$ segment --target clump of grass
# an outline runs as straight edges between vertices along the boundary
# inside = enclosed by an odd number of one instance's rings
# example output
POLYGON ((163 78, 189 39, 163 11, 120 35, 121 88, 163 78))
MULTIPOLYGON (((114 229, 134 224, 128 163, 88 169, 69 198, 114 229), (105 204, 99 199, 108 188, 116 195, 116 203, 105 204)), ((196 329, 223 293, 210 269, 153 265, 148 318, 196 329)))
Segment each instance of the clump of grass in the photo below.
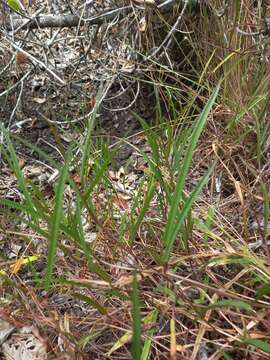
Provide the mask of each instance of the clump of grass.
MULTIPOLYGON (((171 70, 163 64, 155 64, 162 74, 153 76, 150 80, 155 88, 156 119, 151 125, 138 115, 144 136, 145 147, 135 149, 146 165, 127 205, 122 199, 112 178, 110 165, 114 155, 109 144, 102 140, 93 142, 93 133, 96 111, 90 119, 81 142, 74 142, 68 150, 63 163, 58 163, 37 147, 11 135, 2 126, 3 140, 0 149, 6 163, 16 178, 21 195, 21 202, 0 198, 1 215, 10 218, 16 213, 17 228, 2 230, 6 239, 10 233, 21 235, 23 223, 24 254, 16 260, 11 272, 8 260, 2 262, 1 276, 6 310, 17 301, 17 320, 31 323, 37 314, 41 326, 45 326, 50 339, 59 334, 69 341, 78 353, 91 354, 97 357, 147 359, 166 357, 195 359, 200 355, 210 359, 225 358, 269 358, 270 348, 267 336, 270 283, 268 239, 269 231, 269 182, 265 172, 268 166, 265 147, 268 127, 265 122, 268 115, 269 94, 267 88, 268 75, 265 64, 258 62, 260 47, 265 46, 265 38, 242 34, 238 29, 245 26, 252 31, 257 17, 263 18, 263 3, 236 1, 225 6, 222 1, 212 1, 200 18, 198 29, 185 35, 192 53, 185 59, 192 73, 171 70), (24 177, 14 145, 18 142, 33 149, 59 173, 51 197, 24 177), (82 312, 66 311, 55 320, 56 306, 52 299, 56 292, 80 305, 82 312), (251 208, 258 201, 263 205, 257 227, 252 225, 251 208), (43 244, 43 250, 39 254, 33 240, 37 237, 43 244), (26 286, 25 267, 32 274, 26 286), (41 260, 41 270, 35 267, 38 256, 41 260), (184 97, 179 84, 182 80, 185 91, 184 97), (88 234, 94 235, 94 240, 88 241, 88 234), (44 295, 49 306, 44 307, 44 295), (72 192, 72 202, 67 196, 72 192), (25 315, 25 308, 32 309, 25 315)), ((55 342, 51 340, 51 349, 55 348, 55 342)))

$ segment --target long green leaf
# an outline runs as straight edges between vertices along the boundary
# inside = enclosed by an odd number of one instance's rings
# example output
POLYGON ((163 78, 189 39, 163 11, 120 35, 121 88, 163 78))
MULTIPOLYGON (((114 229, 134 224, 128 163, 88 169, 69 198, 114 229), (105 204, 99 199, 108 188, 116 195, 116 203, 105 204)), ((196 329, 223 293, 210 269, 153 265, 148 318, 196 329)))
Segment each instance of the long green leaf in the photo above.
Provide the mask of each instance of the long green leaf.
POLYGON ((267 283, 258 289, 256 293, 256 297, 257 299, 261 299, 264 295, 268 295, 270 292, 270 282, 267 283))
POLYGON ((154 181, 154 177, 152 177, 149 181, 148 190, 145 196, 144 200, 140 213, 135 222, 131 227, 129 237, 129 243, 131 244, 134 240, 137 232, 141 224, 148 209, 150 205, 150 203, 154 195, 155 191, 154 181))
POLYGON ((96 301, 88 296, 78 293, 74 292, 70 294, 70 295, 81 300, 85 302, 89 305, 93 307, 99 311, 102 315, 107 315, 107 309, 96 301))
POLYGON ((248 311, 253 311, 252 306, 246 302, 239 300, 227 299, 229 300, 221 300, 207 306, 206 309, 216 308, 227 307, 232 307, 248 311))
POLYGON ((265 352, 270 353, 270 343, 268 343, 258 339, 253 339, 249 338, 251 339, 244 339, 243 338, 242 343, 246 345, 250 345, 255 347, 259 349, 264 351, 265 352))
POLYGON ((94 127, 98 110, 102 101, 105 89, 102 85, 98 91, 98 92, 95 105, 92 113, 89 117, 87 125, 87 130, 85 135, 85 139, 82 150, 82 159, 80 167, 80 177, 82 184, 85 184, 86 177, 87 173, 88 165, 89 158, 91 157, 91 146, 92 140, 91 142, 92 131, 94 127))
POLYGON ((132 337, 132 332, 130 331, 128 331, 125 333, 118 339, 107 353, 106 355, 110 357, 111 355, 111 354, 124 345, 129 342, 132 337))
POLYGON ((21 10, 21 8, 20 3, 16 0, 8 0, 7 3, 9 7, 13 10, 17 12, 21 10))
POLYGON ((151 130, 149 126, 139 115, 134 112, 132 114, 139 120, 144 130, 147 137, 148 144, 149 144, 153 153, 153 159, 150 158, 145 152, 141 150, 140 152, 145 160, 146 160, 152 172, 155 177, 159 182, 163 191, 165 192, 167 199, 167 200, 170 204, 171 198, 171 194, 169 188, 163 178, 163 176, 160 168, 158 165, 156 158, 157 157, 155 145, 157 142, 157 135, 152 131, 151 130))
POLYGON ((207 182, 214 168, 215 164, 210 167, 210 168, 203 178, 199 182, 186 202, 180 214, 177 218, 175 222, 174 228, 172 228, 170 232, 164 240, 164 251, 162 256, 162 260, 163 262, 167 262, 170 256, 171 251, 180 229, 188 214, 194 202, 197 198, 199 194, 207 182))
POLYGON ((132 347, 132 359, 135 360, 140 360, 141 356, 141 320, 140 307, 139 292, 137 278, 135 271, 133 275, 132 290, 131 296, 132 306, 132 312, 133 326, 132 347))
POLYGON ((69 156, 68 156, 62 169, 60 175, 56 189, 55 205, 52 217, 50 223, 50 230, 48 252, 48 261, 46 273, 45 278, 45 288, 48 290, 51 284, 53 270, 57 246, 57 242, 60 225, 63 214, 63 200, 65 185, 66 180, 68 176, 69 160, 69 156))
MULTIPOLYGON (((151 329, 146 332, 147 336, 147 337, 144 343, 144 344, 141 356, 141 360, 148 360, 149 358, 150 348, 151 350, 152 337, 154 333, 154 328, 151 329)), ((158 312, 159 311, 155 310, 150 313, 143 319, 143 323, 146 325, 148 325, 152 323, 153 325, 156 324, 158 313, 158 312)))
MULTIPOLYGON (((178 216, 178 208, 183 196, 183 192, 186 179, 194 151, 200 136, 208 118, 208 116, 213 106, 219 91, 220 83, 209 99, 206 105, 196 123, 194 127, 188 147, 184 158, 182 167, 178 170, 178 176, 174 192, 172 198, 173 200, 169 212, 167 222, 164 233, 163 240, 165 247, 165 259, 167 259, 169 255, 169 252, 176 237, 172 238, 172 234, 175 233, 174 229, 176 225, 176 221, 178 216)), ((180 228, 178 225, 177 223, 178 228, 180 228)), ((186 216, 188 212, 187 210, 186 216)))
POLYGON ((31 195, 27 187, 27 183, 25 178, 20 168, 19 163, 19 162, 16 155, 15 150, 11 141, 8 133, 6 129, 4 129, 2 125, 1 127, 3 132, 6 139, 8 153, 7 151, 6 156, 10 166, 14 172, 15 175, 18 181, 19 186, 24 196, 26 207, 27 205, 28 211, 28 216, 29 214, 37 225, 38 219, 38 214, 33 203, 31 195))

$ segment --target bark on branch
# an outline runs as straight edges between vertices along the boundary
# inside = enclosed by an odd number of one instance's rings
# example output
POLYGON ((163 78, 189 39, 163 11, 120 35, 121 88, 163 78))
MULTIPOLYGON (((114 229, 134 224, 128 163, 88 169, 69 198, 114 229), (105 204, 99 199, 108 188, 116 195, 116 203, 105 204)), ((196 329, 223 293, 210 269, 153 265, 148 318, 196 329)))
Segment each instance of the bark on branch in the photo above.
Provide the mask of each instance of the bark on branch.
MULTIPOLYGON (((98 25, 103 23, 114 19, 116 15, 124 16, 133 11, 133 8, 130 6, 118 9, 114 9, 108 10, 95 17, 87 19, 81 18, 79 16, 71 14, 65 15, 40 15, 28 20, 17 18, 12 21, 12 23, 5 24, 5 28, 9 31, 20 29, 52 28, 74 27, 81 26, 86 24, 89 26, 98 25)), ((162 12, 170 10, 174 5, 178 4, 180 5, 185 3, 185 0, 168 0, 166 1, 159 1, 158 4, 157 9, 162 12)), ((198 5, 198 1, 194 0, 189 0, 192 7, 198 5)), ((0 27, 4 25, 0 23, 0 27)))
POLYGON ((15 30, 19 28, 24 29, 49 28, 77 27, 79 25, 83 25, 87 23, 89 25, 98 25, 107 20, 111 20, 114 16, 106 16, 106 14, 100 17, 87 20, 83 19, 76 15, 69 14, 67 15, 40 15, 34 18, 29 21, 20 19, 13 20, 12 24, 10 23, 6 25, 6 29, 10 32, 13 28, 15 30))

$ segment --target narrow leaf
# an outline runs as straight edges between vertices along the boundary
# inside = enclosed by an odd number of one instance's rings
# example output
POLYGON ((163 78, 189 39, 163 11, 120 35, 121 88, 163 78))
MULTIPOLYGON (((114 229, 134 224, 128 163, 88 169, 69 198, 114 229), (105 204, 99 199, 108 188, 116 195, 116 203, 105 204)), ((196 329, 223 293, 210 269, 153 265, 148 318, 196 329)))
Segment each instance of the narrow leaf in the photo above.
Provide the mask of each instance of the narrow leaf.
POLYGON ((225 308, 232 307, 245 310, 251 312, 249 311, 253 311, 252 306, 249 304, 241 300, 221 300, 207 306, 207 309, 214 308, 227 307, 225 308))
POLYGON ((135 360, 140 360, 141 356, 141 322, 140 307, 139 292, 137 278, 135 271, 133 275, 132 290, 131 296, 132 306, 132 312, 133 326, 132 347, 132 359, 135 360))
POLYGON ((249 338, 251 339, 243 339, 242 342, 244 344, 253 346, 268 353, 270 353, 270 344, 261 340, 257 339, 253 339, 249 338))
POLYGON ((118 339, 111 348, 106 355, 109 356, 111 356, 112 353, 124 345, 129 342, 132 337, 132 332, 130 331, 128 332, 127 332, 118 339))
POLYGON ((164 239, 165 248, 163 253, 162 260, 163 262, 167 262, 170 256, 171 251, 180 229, 188 214, 194 202, 197 198, 199 194, 207 182, 212 172, 215 165, 216 164, 214 164, 200 181, 186 202, 180 214, 176 220, 174 226, 167 235, 164 239))
MULTIPOLYGON (((174 230, 178 215, 179 205, 183 197, 183 192, 187 175, 188 173, 194 150, 195 150, 198 140, 206 123, 209 114, 213 106, 219 91, 220 83, 209 99, 197 121, 192 132, 191 139, 189 144, 184 158, 182 167, 178 171, 178 176, 174 192, 172 198, 173 200, 170 208, 166 225, 163 238, 164 243, 165 247, 165 253, 164 257, 165 261, 168 260, 172 246, 176 238, 176 237, 171 235, 176 232, 174 230)), ((181 226, 178 226, 178 232, 179 230, 181 226)), ((185 217, 188 213, 187 210, 185 217)))
POLYGON ((89 305, 93 307, 99 311, 102 315, 107 315, 107 311, 105 307, 104 307, 95 300, 85 295, 78 293, 74 292, 70 295, 81 300, 85 302, 89 305))
POLYGON ((17 12, 20 11, 21 7, 19 2, 17 1, 19 0, 8 0, 7 3, 9 7, 13 10, 17 12))
POLYGON ((270 293, 270 283, 268 283, 264 285, 257 290, 256 297, 257 299, 261 299, 264 295, 266 295, 270 293))
MULTIPOLYGON (((154 327, 146 332, 147 336, 146 340, 145 340, 141 356, 141 360, 148 360, 149 358, 150 348, 151 350, 152 337, 154 333, 154 327)), ((150 324, 152 323, 153 325, 156 324, 158 313, 158 312, 159 311, 155 310, 150 313, 143 319, 143 323, 146 325, 150 324)))
POLYGON ((55 204, 53 214, 50 223, 49 245, 48 252, 48 260, 47 269, 45 277, 45 288, 48 290, 51 284, 52 275, 53 271, 55 256, 56 252, 58 235, 61 221, 63 214, 63 200, 65 185, 66 180, 68 175, 69 157, 68 157, 60 173, 60 177, 56 189, 56 193, 55 204))

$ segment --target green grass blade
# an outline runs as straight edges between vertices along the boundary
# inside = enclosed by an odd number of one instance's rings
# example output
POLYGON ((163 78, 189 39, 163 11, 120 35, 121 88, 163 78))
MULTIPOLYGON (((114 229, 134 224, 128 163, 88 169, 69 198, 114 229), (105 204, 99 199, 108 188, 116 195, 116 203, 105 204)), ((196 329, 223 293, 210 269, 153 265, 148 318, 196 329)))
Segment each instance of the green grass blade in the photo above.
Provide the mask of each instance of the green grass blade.
POLYGON ((254 339, 250 338, 251 339, 244 339, 242 340, 242 344, 249 345, 253 346, 261 350, 262 350, 267 353, 270 353, 270 343, 268 343, 258 339, 254 339))
POLYGON ((100 312, 100 314, 105 315, 107 315, 107 309, 95 300, 91 298, 88 296, 84 295, 80 293, 72 292, 70 295, 85 302, 89 305, 91 306, 100 312))
POLYGON ((132 113, 138 120, 141 124, 144 130, 147 137, 147 141, 150 146, 152 151, 153 159, 150 158, 144 151, 140 151, 143 157, 147 162, 153 174, 159 182, 163 191, 165 192, 168 201, 170 202, 171 200, 171 195, 170 190, 163 178, 159 165, 159 156, 157 148, 158 148, 157 141, 157 135, 152 131, 147 123, 137 114, 133 112, 132 113))
POLYGON ((93 260, 93 258, 91 246, 89 246, 85 240, 84 231, 82 221, 82 211, 83 211, 81 198, 77 197, 76 202, 76 207, 75 220, 74 218, 75 225, 78 231, 79 237, 78 235, 80 245, 82 249, 87 260, 88 266, 89 267, 91 267, 93 260))
POLYGON ((269 225, 270 215, 270 200, 269 195, 268 188, 264 183, 261 185, 263 196, 263 201, 264 199, 263 205, 264 205, 263 209, 264 221, 264 235, 266 239, 269 229, 270 223, 269 225))
POLYGON ((210 206, 207 213, 207 217, 205 222, 205 226, 208 231, 203 235, 203 239, 206 246, 207 245, 209 234, 210 232, 211 234, 211 228, 213 224, 214 221, 215 209, 213 206, 210 206))
POLYGON ((85 178, 87 174, 88 164, 89 159, 91 155, 91 137, 93 128, 94 126, 95 118, 92 114, 89 119, 88 122, 87 131, 83 148, 82 162, 81 163, 80 176, 82 184, 84 184, 86 179, 85 178))
POLYGON ((121 347, 129 342, 132 336, 132 334, 130 330, 123 335, 115 342, 111 348, 106 354, 109 358, 111 356, 113 352, 114 352, 121 347))
POLYGON ((20 168, 18 159, 16 155, 15 150, 6 129, 5 130, 2 126, 2 130, 6 139, 7 145, 7 149, 6 158, 18 181, 19 187, 24 195, 25 203, 28 209, 28 215, 31 215, 32 218, 37 224, 38 220, 38 214, 33 203, 31 195, 28 190, 26 180, 20 168))
POLYGON ((63 201, 65 185, 68 176, 69 162, 69 156, 68 156, 62 169, 60 172, 60 176, 58 182, 55 193, 56 193, 54 211, 50 223, 49 247, 48 248, 48 261, 46 273, 45 278, 45 288, 48 290, 51 284, 53 270, 56 251, 57 246, 57 242, 60 225, 63 214, 63 201))
POLYGON ((145 196, 144 200, 140 213, 135 222, 132 226, 130 232, 129 239, 129 243, 132 243, 134 240, 137 232, 141 224, 150 205, 150 203, 154 195, 155 191, 154 181, 154 177, 152 177, 149 181, 148 191, 147 192, 145 196))
POLYGON ((173 200, 170 208, 166 225, 164 233, 163 240, 165 245, 166 259, 168 256, 168 248, 171 248, 173 243, 172 240, 172 234, 174 233, 175 223, 178 215, 178 211, 179 205, 182 199, 184 187, 186 179, 194 151, 197 144, 199 138, 206 123, 209 114, 213 106, 219 91, 220 83, 209 99, 198 120, 194 127, 189 145, 188 146, 185 157, 184 158, 182 167, 178 170, 178 176, 176 184, 174 193, 172 197, 173 200))
POLYGON ((25 146, 35 152, 41 157, 39 158, 46 160, 47 163, 52 167, 59 170, 61 167, 61 165, 57 162, 44 151, 41 148, 34 144, 32 144, 24 139, 15 134, 11 134, 12 139, 18 143, 19 143, 25 146))
POLYGON ((80 176, 82 184, 84 184, 86 179, 88 166, 89 159, 91 156, 91 146, 92 142, 91 138, 96 119, 96 116, 98 111, 104 95, 104 91, 106 92, 105 86, 101 86, 98 92, 95 105, 93 111, 88 120, 87 126, 87 130, 82 150, 82 159, 80 167, 80 176))
POLYGON ((225 360, 233 360, 226 352, 222 352, 222 359, 225 360))
POLYGON ((199 182, 186 202, 179 216, 177 217, 173 228, 166 238, 164 236, 164 252, 162 258, 162 262, 167 262, 170 256, 170 253, 172 249, 174 243, 177 237, 178 233, 192 206, 194 202, 197 198, 199 194, 207 182, 214 168, 215 164, 213 164, 203 178, 199 182))
MULTIPOLYGON (((144 343, 144 344, 141 356, 141 360, 147 360, 149 359, 150 349, 151 349, 152 337, 154 333, 154 328, 151 329, 146 332, 147 336, 147 337, 144 343)), ((143 323, 146 325, 151 324, 156 324, 158 313, 158 312, 159 311, 155 310, 150 313, 143 319, 143 323)))
POLYGON ((262 299, 262 297, 269 294, 270 292, 270 284, 269 282, 259 288, 256 293, 256 299, 262 299))
POLYGON ((245 302, 241 300, 232 300, 228 299, 230 300, 221 300, 207 306, 206 309, 218 308, 222 308, 224 307, 228 308, 231 307, 248 311, 249 312, 253 311, 252 306, 246 302, 245 302))
POLYGON ((94 179, 91 182, 88 187, 85 191, 83 195, 84 200, 87 200, 92 192, 96 185, 100 183, 103 178, 104 180, 105 175, 105 171, 106 172, 111 161, 112 157, 107 157, 109 158, 105 159, 104 163, 100 165, 97 165, 97 171, 96 171, 94 179))
POLYGON ((133 329, 132 344, 132 359, 135 360, 140 360, 141 356, 141 320, 140 307, 139 292, 137 278, 135 271, 133 275, 132 290, 131 296, 132 308, 133 329))

